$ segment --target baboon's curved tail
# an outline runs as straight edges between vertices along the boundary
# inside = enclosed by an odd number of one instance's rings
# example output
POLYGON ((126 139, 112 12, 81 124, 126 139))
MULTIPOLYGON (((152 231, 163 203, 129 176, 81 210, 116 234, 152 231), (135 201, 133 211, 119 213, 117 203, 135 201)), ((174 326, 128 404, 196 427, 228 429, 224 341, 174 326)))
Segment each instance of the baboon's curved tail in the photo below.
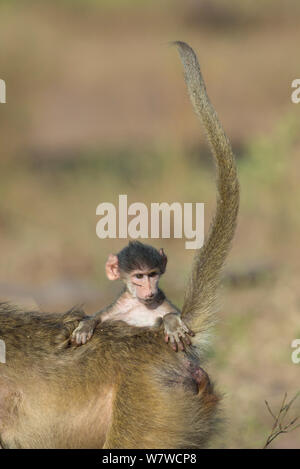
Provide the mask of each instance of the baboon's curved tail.
POLYGON ((202 120, 215 161, 217 176, 217 204, 215 216, 211 224, 207 238, 202 248, 196 252, 193 263, 192 272, 186 289, 182 315, 196 334, 199 340, 205 339, 205 334, 214 322, 214 315, 213 306, 222 266, 228 253, 235 230, 239 204, 239 188, 235 160, 230 143, 224 131, 216 113, 207 95, 206 89, 197 58, 193 50, 185 42, 174 42, 178 49, 184 69, 184 73, 190 99, 197 114, 202 120))

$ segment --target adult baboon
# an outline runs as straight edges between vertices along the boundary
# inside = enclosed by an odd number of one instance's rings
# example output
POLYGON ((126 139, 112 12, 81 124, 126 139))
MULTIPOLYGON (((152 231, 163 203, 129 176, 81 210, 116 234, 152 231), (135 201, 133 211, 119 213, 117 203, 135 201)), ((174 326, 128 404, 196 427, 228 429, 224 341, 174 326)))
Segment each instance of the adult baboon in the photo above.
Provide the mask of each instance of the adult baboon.
POLYGON ((239 199, 239 191, 235 163, 230 144, 207 96, 205 86, 195 54, 186 43, 176 42, 183 64, 188 91, 194 107, 205 127, 217 168, 217 210, 204 246, 196 253, 182 311, 182 318, 196 334, 192 346, 185 352, 176 353, 164 343, 162 328, 133 327, 121 321, 99 323, 90 341, 80 347, 65 347, 70 334, 85 316, 79 310, 66 313, 62 319, 60 315, 44 315, 36 313, 23 313, 3 303, 0 312, 0 337, 6 342, 7 364, 0 364, 0 444, 6 448, 205 448, 217 429, 219 399, 202 367, 209 331, 214 321, 213 306, 221 268, 228 252, 235 228, 239 199))

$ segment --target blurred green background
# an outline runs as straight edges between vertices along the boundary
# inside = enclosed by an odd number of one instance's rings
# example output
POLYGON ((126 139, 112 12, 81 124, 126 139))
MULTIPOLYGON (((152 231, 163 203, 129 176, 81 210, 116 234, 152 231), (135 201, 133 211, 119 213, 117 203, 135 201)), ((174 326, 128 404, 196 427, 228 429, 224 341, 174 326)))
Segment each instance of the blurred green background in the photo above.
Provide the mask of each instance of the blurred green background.
MULTIPOLYGON (((207 369, 224 395, 224 407, 227 423, 225 432, 213 445, 228 448, 261 448, 273 424, 264 400, 276 411, 286 390, 291 398, 299 388, 300 365, 291 362, 291 341, 299 337, 300 277, 299 236, 300 108, 291 102, 291 81, 300 77, 298 46, 300 39, 300 3, 292 0, 237 1, 229 0, 143 1, 139 0, 15 1, 0 1, 0 78, 7 82, 7 104, 0 105, 0 296, 24 305, 36 305, 42 310, 62 310, 83 302, 89 314, 110 302, 120 287, 108 282, 103 272, 107 255, 124 247, 124 240, 100 240, 96 235, 96 206, 102 202, 118 203, 118 194, 128 194, 128 202, 205 202, 205 220, 208 227, 215 204, 215 184, 211 159, 202 129, 193 112, 184 85, 182 70, 176 50, 168 46, 168 41, 180 39, 190 43, 197 52, 210 96, 231 139, 238 161, 241 186, 241 206, 238 229, 224 275, 224 287, 220 294, 219 322, 207 369)), ((163 282, 164 289, 173 302, 182 303, 185 282, 190 268, 193 252, 185 250, 184 240, 162 239, 151 244, 165 249, 169 258, 168 270, 163 282)), ((271 445, 276 448, 300 447, 300 430, 282 436, 271 445)), ((300 414, 299 402, 291 413, 300 414)))

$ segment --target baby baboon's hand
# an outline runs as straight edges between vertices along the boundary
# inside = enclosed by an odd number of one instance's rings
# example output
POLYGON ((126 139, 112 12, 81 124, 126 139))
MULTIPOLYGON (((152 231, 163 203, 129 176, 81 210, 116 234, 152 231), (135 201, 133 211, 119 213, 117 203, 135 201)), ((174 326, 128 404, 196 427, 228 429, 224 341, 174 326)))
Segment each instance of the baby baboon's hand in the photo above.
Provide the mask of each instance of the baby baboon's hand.
POLYGON ((71 342, 77 345, 82 345, 89 341, 93 334, 93 333, 98 321, 97 321, 93 318, 88 318, 81 321, 78 326, 73 332, 71 336, 71 342))
POLYGON ((170 343, 174 351, 178 352, 178 348, 183 351, 186 347, 191 345, 191 339, 187 336, 194 336, 194 334, 183 322, 178 314, 174 313, 169 313, 163 317, 165 341, 170 343))

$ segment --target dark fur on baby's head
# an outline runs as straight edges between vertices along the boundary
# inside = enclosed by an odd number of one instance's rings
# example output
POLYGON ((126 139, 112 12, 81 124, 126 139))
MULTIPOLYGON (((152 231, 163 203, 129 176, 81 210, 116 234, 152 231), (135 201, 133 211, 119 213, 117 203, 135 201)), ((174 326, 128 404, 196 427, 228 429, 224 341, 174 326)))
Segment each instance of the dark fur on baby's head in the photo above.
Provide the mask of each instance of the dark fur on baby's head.
POLYGON ((137 270, 142 270, 146 268, 153 269, 158 269, 162 275, 165 271, 167 262, 167 257, 164 253, 162 249, 158 251, 157 249, 149 245, 144 244, 138 241, 130 241, 128 245, 124 248, 117 254, 119 265, 119 269, 127 273, 137 270))

